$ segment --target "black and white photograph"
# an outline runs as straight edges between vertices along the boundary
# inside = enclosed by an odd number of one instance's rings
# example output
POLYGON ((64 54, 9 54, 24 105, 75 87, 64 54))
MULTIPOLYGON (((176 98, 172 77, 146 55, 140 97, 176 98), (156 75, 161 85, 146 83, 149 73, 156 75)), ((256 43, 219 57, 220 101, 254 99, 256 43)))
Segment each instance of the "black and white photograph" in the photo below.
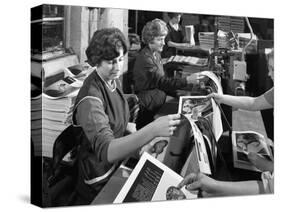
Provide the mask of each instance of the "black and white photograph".
POLYGON ((181 96, 179 102, 179 106, 178 113, 180 113, 194 120, 197 120, 199 115, 200 116, 207 117, 213 113, 213 109, 211 101, 211 99, 209 99, 205 96, 181 96))
POLYGON ((105 6, 83 3, 79 5, 63 4, 49 3, 35 5, 30 8, 30 81, 30 122, 31 182, 30 203, 45 208, 69 206, 90 206, 174 200, 191 201, 198 198, 268 194, 274 194, 274 29, 274 17, 261 17, 209 12, 203 13, 185 10, 180 11, 169 9, 145 9, 134 7, 105 6))
POLYGON ((263 158, 267 158, 272 161, 272 153, 270 148, 270 144, 267 142, 265 137, 259 133, 258 132, 248 131, 234 131, 232 132, 233 154, 234 166, 251 170, 257 170, 257 169, 248 157, 249 154, 255 154, 263 158))

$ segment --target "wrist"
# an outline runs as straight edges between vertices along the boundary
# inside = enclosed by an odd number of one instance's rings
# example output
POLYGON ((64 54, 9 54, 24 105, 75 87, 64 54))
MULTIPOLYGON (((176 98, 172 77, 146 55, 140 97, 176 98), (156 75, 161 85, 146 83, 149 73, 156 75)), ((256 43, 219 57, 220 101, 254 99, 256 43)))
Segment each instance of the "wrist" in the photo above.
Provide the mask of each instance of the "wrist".
POLYGON ((152 136, 151 137, 150 139, 152 139, 158 136, 157 129, 157 128, 154 121, 148 124, 144 127, 144 133, 152 136))
POLYGON ((213 182, 213 188, 215 188, 214 194, 215 192, 216 196, 221 196, 225 195, 224 192, 225 194, 224 190, 225 192, 225 186, 227 185, 224 185, 224 182, 215 180, 213 182))

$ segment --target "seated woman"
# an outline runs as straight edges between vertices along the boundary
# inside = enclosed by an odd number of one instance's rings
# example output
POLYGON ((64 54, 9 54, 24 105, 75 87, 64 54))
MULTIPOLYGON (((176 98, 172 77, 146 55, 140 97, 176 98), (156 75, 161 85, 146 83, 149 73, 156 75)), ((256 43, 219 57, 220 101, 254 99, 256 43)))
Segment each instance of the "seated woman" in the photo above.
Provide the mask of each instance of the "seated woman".
POLYGON ((192 90, 192 84, 195 84, 197 81, 191 77, 183 78, 182 79, 168 78, 164 75, 163 65, 161 61, 161 56, 160 54, 165 44, 165 37, 168 31, 165 22, 159 19, 154 19, 145 25, 142 31, 142 40, 145 45, 143 49, 139 53, 134 64, 133 75, 134 86, 135 92, 139 98, 140 102, 140 107, 141 112, 138 119, 137 124, 138 129, 144 126, 152 121, 155 114, 165 102, 167 93, 168 94, 176 97, 176 89, 183 89, 192 90))
POLYGON ((127 46, 125 38, 122 32, 116 28, 105 28, 95 32, 86 51, 89 64, 95 68, 93 72, 88 76, 80 90, 76 99, 73 112, 73 122, 76 127, 81 127, 84 133, 81 139, 81 144, 78 154, 78 165, 79 171, 78 176, 78 180, 75 194, 69 204, 74 205, 89 204, 104 186, 112 174, 118 167, 121 161, 138 151, 142 147, 156 137, 161 136, 171 136, 179 123, 180 114, 170 115, 161 117, 138 131, 128 135, 124 136, 126 130, 129 126, 128 122, 129 116, 128 104, 122 92, 119 79, 123 69, 124 57, 127 52, 127 46))

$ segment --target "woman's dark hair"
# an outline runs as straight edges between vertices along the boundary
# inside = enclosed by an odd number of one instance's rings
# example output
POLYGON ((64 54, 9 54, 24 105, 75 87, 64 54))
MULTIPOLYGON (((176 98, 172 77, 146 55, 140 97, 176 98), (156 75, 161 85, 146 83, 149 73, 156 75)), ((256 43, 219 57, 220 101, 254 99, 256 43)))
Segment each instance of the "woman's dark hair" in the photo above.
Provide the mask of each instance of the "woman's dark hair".
POLYGON ((166 36, 168 32, 168 30, 166 24, 163 20, 158 19, 154 19, 154 20, 147 22, 142 31, 142 40, 144 44, 147 44, 153 41, 154 38, 160 36, 166 36))
POLYGON ((120 53, 119 54, 120 49, 123 49, 124 56, 127 53, 128 49, 127 42, 125 37, 123 33, 117 28, 105 28, 103 29, 97 30, 94 34, 91 40, 89 45, 86 50, 86 54, 88 61, 89 65, 95 66, 100 64, 102 60, 112 60, 117 57, 118 57, 120 53))
POLYGON ((182 15, 182 13, 176 13, 168 12, 167 14, 170 19, 171 19, 178 16, 178 15, 182 15))

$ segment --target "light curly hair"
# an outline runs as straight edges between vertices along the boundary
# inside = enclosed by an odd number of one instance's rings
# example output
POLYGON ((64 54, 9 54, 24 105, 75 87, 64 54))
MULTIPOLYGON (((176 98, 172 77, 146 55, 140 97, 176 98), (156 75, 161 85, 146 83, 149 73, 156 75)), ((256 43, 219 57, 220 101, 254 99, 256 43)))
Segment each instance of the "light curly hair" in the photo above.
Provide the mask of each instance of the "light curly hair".
POLYGON ((166 36, 168 32, 168 30, 166 24, 163 20, 159 19, 154 19, 154 20, 147 22, 142 31, 142 39, 143 43, 147 45, 148 44, 156 37, 161 36, 166 36))

